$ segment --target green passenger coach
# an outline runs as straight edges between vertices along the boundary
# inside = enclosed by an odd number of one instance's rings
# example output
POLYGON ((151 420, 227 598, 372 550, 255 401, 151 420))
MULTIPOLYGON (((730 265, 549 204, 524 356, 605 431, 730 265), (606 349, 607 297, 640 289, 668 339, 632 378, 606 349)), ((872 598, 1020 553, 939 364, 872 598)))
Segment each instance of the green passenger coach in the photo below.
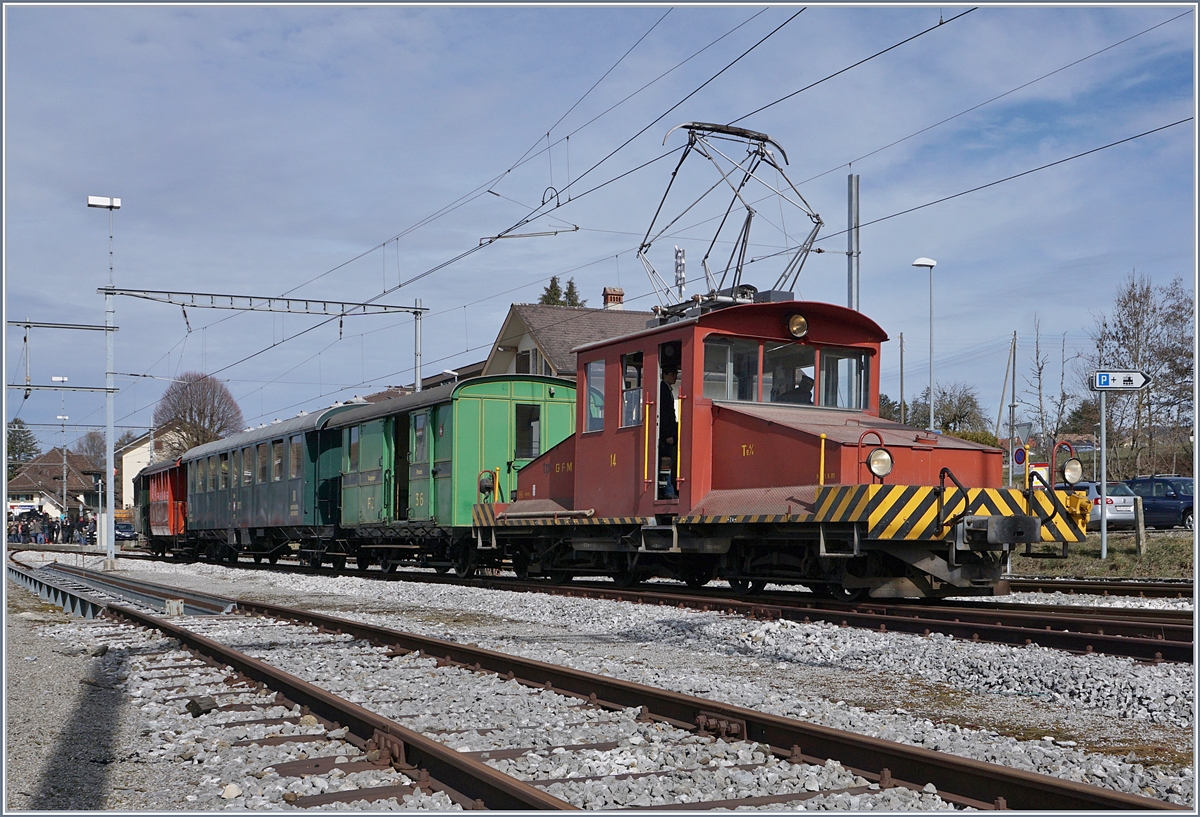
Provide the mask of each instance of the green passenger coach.
POLYGON ((519 469, 575 431, 575 384, 569 380, 533 375, 499 375, 471 379, 354 408, 330 420, 328 429, 340 432, 340 530, 323 555, 312 553, 309 562, 319 563, 324 555, 336 565, 355 554, 360 567, 378 564, 389 571, 404 563, 455 571, 463 576, 474 571, 471 542, 472 507, 481 501, 510 501, 515 494, 519 469))

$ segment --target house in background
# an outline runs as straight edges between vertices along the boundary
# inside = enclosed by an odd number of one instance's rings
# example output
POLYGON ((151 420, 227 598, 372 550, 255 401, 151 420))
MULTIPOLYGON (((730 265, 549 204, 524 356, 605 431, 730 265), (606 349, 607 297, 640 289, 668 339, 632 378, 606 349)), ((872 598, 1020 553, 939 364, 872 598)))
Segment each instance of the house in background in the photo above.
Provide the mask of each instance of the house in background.
POLYGON ((558 306, 541 304, 512 304, 482 371, 484 375, 529 373, 572 378, 576 375, 576 357, 572 350, 580 346, 644 330, 656 317, 653 312, 624 310, 624 290, 608 287, 603 290, 604 308, 558 306))
MULTIPOLYGON (((30 461, 7 484, 7 504, 9 517, 33 510, 44 513, 51 517, 60 518, 64 515, 63 500, 63 488, 64 456, 63 449, 56 447, 30 461)), ((97 468, 87 457, 68 450, 66 454, 66 516, 78 518, 81 503, 84 509, 96 512, 100 504, 100 495, 97 481, 103 476, 103 468, 97 468)))
POLYGON ((173 432, 168 426, 149 432, 130 441, 114 453, 119 465, 120 478, 119 482, 116 507, 128 509, 133 507, 137 500, 133 487, 133 478, 144 468, 153 462, 160 462, 166 455, 174 441, 173 432))

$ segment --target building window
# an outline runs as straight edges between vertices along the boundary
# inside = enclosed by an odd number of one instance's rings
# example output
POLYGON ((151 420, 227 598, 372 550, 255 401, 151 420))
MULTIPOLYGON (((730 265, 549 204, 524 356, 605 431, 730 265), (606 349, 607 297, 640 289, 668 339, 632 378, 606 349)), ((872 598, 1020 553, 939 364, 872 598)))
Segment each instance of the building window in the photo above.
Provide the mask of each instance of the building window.
POLYGON ((752 340, 719 336, 711 336, 704 341, 704 377, 703 396, 710 399, 723 400, 754 401, 759 400, 758 385, 759 342, 752 340))
POLYGON ((303 435, 294 435, 290 440, 289 472, 288 479, 297 479, 301 477, 303 472, 303 435))
POLYGON ((528 350, 517 352, 515 367, 515 372, 519 374, 527 374, 531 372, 531 352, 528 350))
POLYGON ((643 354, 640 352, 621 356, 623 373, 621 427, 631 427, 641 425, 643 416, 643 354))
POLYGON ((259 485, 268 482, 269 451, 267 443, 261 443, 257 445, 257 475, 256 480, 259 485))
POLYGON ((282 481, 284 474, 284 445, 283 440, 278 440, 272 442, 272 481, 282 481))
POLYGON ((867 406, 869 383, 868 354, 863 351, 848 349, 822 349, 820 355, 820 405, 828 407, 864 410, 867 406))
POLYGON ((224 490, 228 489, 229 471, 229 454, 220 454, 219 489, 224 490))
POLYGON ((603 360, 589 362, 585 369, 585 385, 587 397, 586 405, 585 432, 602 431, 604 427, 604 405, 605 399, 604 384, 605 364, 603 360))
POLYGON ((553 367, 549 363, 548 359, 543 359, 542 364, 542 374, 546 376, 554 376, 555 374, 553 367))
POLYGON ((254 449, 250 447, 242 448, 242 485, 252 485, 254 467, 254 449))
POLYGON ((540 405, 533 405, 517 404, 515 408, 516 428, 516 442, 515 459, 532 459, 540 455, 540 405))

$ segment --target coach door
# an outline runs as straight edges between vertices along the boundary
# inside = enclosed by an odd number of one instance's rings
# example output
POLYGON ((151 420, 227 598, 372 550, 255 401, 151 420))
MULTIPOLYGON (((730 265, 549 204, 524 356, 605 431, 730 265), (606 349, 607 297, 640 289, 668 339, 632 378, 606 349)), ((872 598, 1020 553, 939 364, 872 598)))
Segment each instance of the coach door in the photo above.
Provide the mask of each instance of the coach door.
POLYGON ((410 413, 411 435, 409 474, 409 520, 428 520, 432 514, 431 491, 430 433, 430 409, 410 413))

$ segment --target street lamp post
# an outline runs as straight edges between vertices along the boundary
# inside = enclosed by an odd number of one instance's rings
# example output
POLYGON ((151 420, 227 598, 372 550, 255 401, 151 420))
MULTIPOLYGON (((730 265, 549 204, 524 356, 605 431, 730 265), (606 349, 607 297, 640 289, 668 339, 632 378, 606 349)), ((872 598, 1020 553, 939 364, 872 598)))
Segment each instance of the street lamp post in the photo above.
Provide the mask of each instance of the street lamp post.
MULTIPOLYGON (((62 422, 61 441, 62 466, 61 503, 60 538, 62 527, 66 522, 68 517, 66 492, 67 478, 67 461, 65 435, 65 422, 70 418, 65 413, 65 392, 60 392, 60 404, 62 413, 56 417, 62 422)), ((62 383, 68 382, 68 376, 53 376, 51 381, 62 383)))
MULTIPOLYGON (((109 213, 109 236, 110 240, 109 291, 105 293, 106 359, 106 471, 104 478, 108 485, 105 499, 106 503, 107 518, 103 520, 103 536, 106 546, 106 569, 113 570, 116 566, 114 549, 115 537, 115 514, 114 491, 112 482, 115 469, 114 452, 113 343, 113 269, 113 211, 120 208, 122 201, 118 198, 95 196, 87 196, 87 207, 107 209, 109 213)), ((97 526, 98 536, 102 527, 97 526)))
POLYGON ((934 365, 933 361, 934 353, 934 330, 933 291, 933 270, 936 265, 936 261, 926 257, 920 257, 912 262, 912 266, 928 268, 930 287, 930 328, 929 335, 930 339, 929 366, 929 415, 928 430, 932 432, 934 428, 934 365))

